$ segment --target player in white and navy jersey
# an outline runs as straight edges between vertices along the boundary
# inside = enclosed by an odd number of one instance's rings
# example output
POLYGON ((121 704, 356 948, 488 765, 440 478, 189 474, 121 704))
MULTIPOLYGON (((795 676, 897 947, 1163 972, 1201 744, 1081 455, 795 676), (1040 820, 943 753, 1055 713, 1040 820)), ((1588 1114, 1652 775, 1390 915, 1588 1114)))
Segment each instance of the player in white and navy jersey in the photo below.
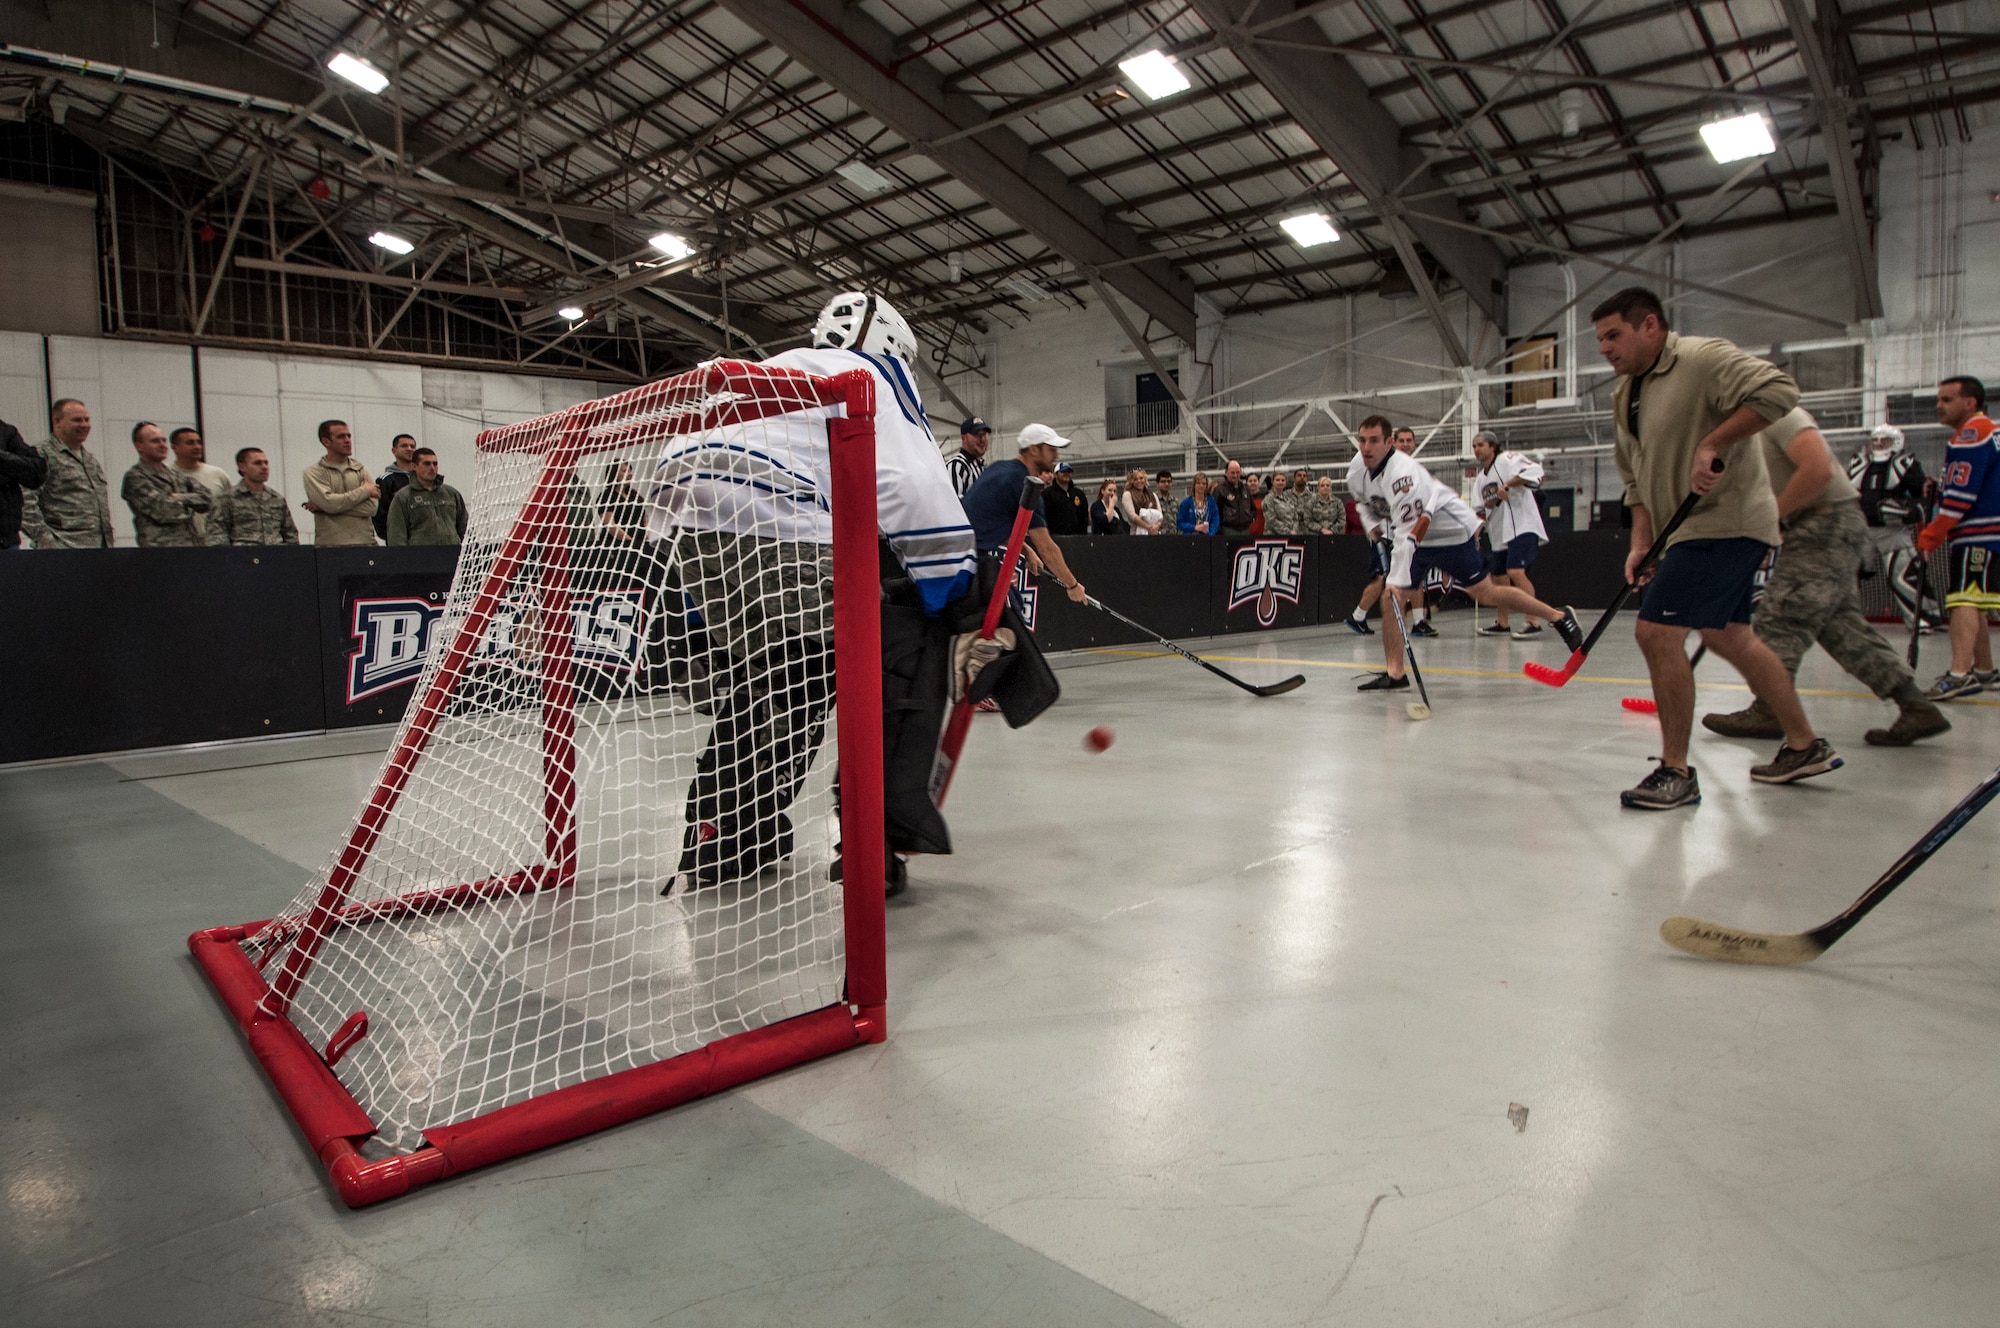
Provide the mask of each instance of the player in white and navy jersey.
MULTIPOLYGON (((1473 451, 1479 466, 1475 481, 1478 512, 1484 516, 1492 550, 1490 571, 1497 585, 1512 585, 1532 596, 1536 593, 1527 573, 1548 535, 1535 497, 1544 477, 1542 465, 1525 455, 1506 451, 1503 443, 1492 434, 1483 431, 1473 436, 1473 451)), ((1483 635, 1509 635, 1508 611, 1502 609, 1491 626, 1480 630, 1483 635)), ((1512 633, 1515 639, 1530 640, 1542 635, 1542 626, 1531 616, 1519 630, 1512 633)))
MULTIPOLYGON (((1475 543, 1477 519, 1461 497, 1437 481, 1420 463, 1392 447, 1386 420, 1370 416, 1359 429, 1360 454, 1349 473, 1349 486, 1370 537, 1390 544, 1388 593, 1407 599, 1413 586, 1433 568, 1479 603, 1496 608, 1504 607, 1551 621, 1571 651, 1581 646, 1582 633, 1571 610, 1558 610, 1513 587, 1494 584, 1475 543)), ((1411 686, 1404 674, 1403 644, 1393 614, 1385 616, 1383 631, 1386 671, 1358 688, 1365 691, 1402 690, 1411 686)))
MULTIPOLYGON (((815 406, 671 440, 654 474, 649 534, 672 545, 672 569, 724 670, 714 681, 714 725, 688 793, 680 876, 695 885, 743 879, 792 852, 792 827, 786 814, 820 744, 833 698, 832 531, 829 421, 845 407, 815 406)), ((787 350, 761 364, 827 377, 862 369, 875 378, 876 507, 880 532, 906 577, 912 604, 884 603, 885 660, 928 653, 886 648, 895 633, 949 639, 939 617, 974 584, 975 540, 930 432, 911 372, 918 351, 914 334, 899 313, 879 296, 845 292, 828 301, 815 327, 812 347, 787 350)), ((942 711, 892 706, 888 749, 921 753, 904 771, 891 756, 884 789, 890 847, 910 851, 949 852, 949 839, 927 787, 942 711), (934 719, 932 732, 897 735, 934 719)), ((885 678, 886 693, 911 680, 885 678)))

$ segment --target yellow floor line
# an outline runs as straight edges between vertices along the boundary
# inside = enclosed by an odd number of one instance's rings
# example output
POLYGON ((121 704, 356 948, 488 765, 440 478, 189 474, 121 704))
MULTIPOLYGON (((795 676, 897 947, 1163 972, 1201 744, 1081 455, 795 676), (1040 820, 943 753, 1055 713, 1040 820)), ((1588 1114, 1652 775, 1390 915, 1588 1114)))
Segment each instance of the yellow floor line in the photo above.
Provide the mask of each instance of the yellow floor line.
MULTIPOLYGON (((1213 662, 1257 663, 1379 672, 1380 665, 1286 657, 1211 654, 1198 657, 1213 662)), ((1520 670, 1488 670, 1445 667, 1425 667, 1425 674, 1477 677, 1526 679, 1520 670)), ((1573 682, 1615 685, 1626 687, 1650 688, 1650 679, 1577 674, 1572 678, 1573 682)), ((1088 649, 1087 653, 1143 658, 1174 658, 1169 652, 1103 647, 1088 649)), ((1875 700, 1871 692, 1830 689, 1800 688, 1799 695, 1875 700)), ((1750 691, 1744 683, 1712 682, 1699 680, 1699 689, 1750 691)), ((2000 700, 1962 698, 1951 705, 2000 706, 2000 700)))

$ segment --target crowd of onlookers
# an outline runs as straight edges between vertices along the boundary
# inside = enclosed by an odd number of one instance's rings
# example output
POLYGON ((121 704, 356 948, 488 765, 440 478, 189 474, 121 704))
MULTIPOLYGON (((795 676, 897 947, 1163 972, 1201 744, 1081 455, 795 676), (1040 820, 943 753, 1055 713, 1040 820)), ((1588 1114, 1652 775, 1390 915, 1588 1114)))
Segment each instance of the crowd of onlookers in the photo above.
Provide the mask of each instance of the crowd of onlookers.
MULTIPOLYGON (((1132 468, 1123 479, 1104 477, 1091 488, 1079 484, 1069 463, 1057 464, 1043 503, 1049 531, 1052 535, 1217 536, 1259 535, 1292 536, 1345 533, 1349 528, 1348 501, 1332 474, 1313 475, 1308 468, 1273 469, 1268 476, 1245 471, 1239 462, 1230 461, 1218 478, 1197 470, 1181 486, 1170 469, 1150 474, 1143 468, 1132 468)), ((955 487, 962 496, 984 468, 992 428, 976 416, 961 423, 960 448, 946 463, 955 487)))
MULTIPOLYGON (((233 454, 235 477, 207 460, 202 432, 189 425, 168 430, 143 420, 130 430, 136 461, 122 476, 118 494, 131 513, 137 544, 143 548, 298 544, 299 532, 285 495, 272 485, 269 455, 257 446, 242 447, 233 454)), ((469 511, 462 495, 441 478, 435 452, 403 433, 391 440, 392 463, 377 477, 353 458, 353 432, 344 420, 320 422, 316 436, 325 453, 303 472, 304 511, 312 515, 317 545, 457 545, 463 540, 469 511)), ((108 478, 99 460, 85 447, 93 426, 86 402, 62 397, 52 405, 49 436, 37 445, 26 442, 17 428, 0 420, 0 549, 21 548, 23 537, 37 549, 104 548, 115 544, 108 478)))

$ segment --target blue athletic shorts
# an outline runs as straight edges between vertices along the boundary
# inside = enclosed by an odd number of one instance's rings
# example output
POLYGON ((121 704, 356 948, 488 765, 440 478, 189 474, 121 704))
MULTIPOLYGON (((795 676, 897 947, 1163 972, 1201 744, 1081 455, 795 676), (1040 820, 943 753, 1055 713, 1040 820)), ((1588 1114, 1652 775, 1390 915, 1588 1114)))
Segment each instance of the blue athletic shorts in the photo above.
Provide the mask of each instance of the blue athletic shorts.
POLYGON ((1525 570, 1533 563, 1539 551, 1540 539, 1530 532, 1516 537, 1503 547, 1493 549, 1490 554, 1490 572, 1496 576, 1511 570, 1525 570))
POLYGON ((1650 582, 1646 585, 1639 613, 1640 619, 1688 629, 1718 629, 1751 621, 1755 576, 1771 546, 1747 536, 1717 539, 1688 539, 1672 545, 1661 559, 1650 582))
POLYGON ((1460 543, 1446 546, 1420 546, 1416 549, 1412 565, 1412 584, 1423 585, 1428 572, 1438 571, 1462 588, 1475 585, 1487 578, 1487 569, 1474 540, 1469 539, 1460 543))

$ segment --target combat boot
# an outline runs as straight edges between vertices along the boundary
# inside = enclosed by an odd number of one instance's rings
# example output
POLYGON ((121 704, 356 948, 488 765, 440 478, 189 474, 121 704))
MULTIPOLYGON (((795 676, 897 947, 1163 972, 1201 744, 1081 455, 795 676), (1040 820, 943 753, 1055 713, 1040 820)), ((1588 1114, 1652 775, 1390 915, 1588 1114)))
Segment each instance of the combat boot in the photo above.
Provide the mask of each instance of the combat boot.
POLYGON ((1784 736, 1783 728, 1774 715, 1761 700, 1754 699, 1750 706, 1736 712, 1706 714, 1701 721, 1704 727, 1723 736, 1739 738, 1780 738, 1784 736))
POLYGON ((1914 701, 1899 701, 1900 710, 1897 720, 1888 728, 1867 730, 1863 739, 1870 745, 1892 747, 1907 747, 1917 740, 1949 731, 1952 726, 1938 707, 1926 700, 1918 699, 1914 701))

